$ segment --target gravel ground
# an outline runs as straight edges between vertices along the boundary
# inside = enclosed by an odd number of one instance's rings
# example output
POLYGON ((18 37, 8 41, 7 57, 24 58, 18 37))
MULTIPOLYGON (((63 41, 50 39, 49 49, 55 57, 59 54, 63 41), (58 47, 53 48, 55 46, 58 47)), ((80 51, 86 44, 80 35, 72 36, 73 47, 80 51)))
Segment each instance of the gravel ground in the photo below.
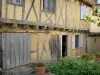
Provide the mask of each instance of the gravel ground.
MULTIPOLYGON (((27 66, 20 67, 8 70, 4 71, 2 74, 3 75, 36 75, 36 73, 34 69, 33 69, 31 65, 27 65, 27 66)), ((50 73, 46 73, 43 75, 55 75, 51 73, 50 73)), ((1 75, 1 74, 0 74, 0 75, 1 75)))

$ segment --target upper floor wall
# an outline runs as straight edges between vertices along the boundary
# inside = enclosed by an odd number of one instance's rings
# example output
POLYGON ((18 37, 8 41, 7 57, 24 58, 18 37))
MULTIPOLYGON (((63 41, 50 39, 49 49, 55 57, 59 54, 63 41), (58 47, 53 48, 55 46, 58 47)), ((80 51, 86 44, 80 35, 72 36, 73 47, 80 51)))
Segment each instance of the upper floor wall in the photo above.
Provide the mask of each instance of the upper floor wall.
POLYGON ((92 12, 92 8, 82 4, 78 1, 72 0, 69 1, 67 1, 66 4, 67 4, 66 9, 67 13, 66 11, 66 24, 68 28, 72 28, 81 29, 89 29, 90 24, 87 20, 86 22, 85 16, 90 15, 92 14, 91 10, 92 12))
MULTIPOLYGON (((15 23, 21 24, 36 25, 52 26, 56 26, 61 27, 75 29, 89 29, 89 24, 90 26, 89 22, 88 22, 84 19, 85 20, 81 19, 82 12, 81 11, 81 6, 83 6, 79 1, 73 0, 0 0, 2 4, 1 13, 1 19, 2 19, 1 21, 5 22, 9 21, 8 23, 12 22, 15 23)), ((87 7, 89 12, 88 13, 89 16, 91 13, 91 8, 87 6, 85 7, 87 7)))
MULTIPOLYGON (((91 23, 90 28, 90 32, 95 32, 96 33, 100 32, 100 26, 97 24, 91 23)), ((92 16, 93 19, 97 19, 98 21, 99 17, 97 16, 92 16)))

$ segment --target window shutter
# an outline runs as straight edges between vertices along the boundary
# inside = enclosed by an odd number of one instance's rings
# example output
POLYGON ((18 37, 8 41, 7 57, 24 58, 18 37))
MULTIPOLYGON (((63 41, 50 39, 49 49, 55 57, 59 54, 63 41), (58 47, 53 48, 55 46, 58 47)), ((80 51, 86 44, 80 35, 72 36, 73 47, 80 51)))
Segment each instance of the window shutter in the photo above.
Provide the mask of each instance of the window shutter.
POLYGON ((81 35, 81 47, 83 47, 83 35, 81 35))
POLYGON ((75 49, 75 35, 72 35, 72 49, 75 49))
POLYGON ((79 38, 79 47, 80 49, 83 45, 83 35, 80 35, 79 38))
POLYGON ((45 11, 49 11, 49 0, 43 0, 43 7, 45 11))
POLYGON ((61 53, 60 47, 61 49, 60 44, 60 39, 59 35, 51 35, 51 38, 49 42, 49 46, 51 54, 51 58, 54 58, 59 59, 61 56, 60 52, 61 53))
POLYGON ((16 3, 21 3, 21 0, 16 0, 16 3))
POLYGON ((8 0, 8 2, 12 3, 14 1, 12 0, 8 0))
POLYGON ((49 3, 49 11, 52 12, 54 11, 54 0, 50 0, 49 3))
POLYGON ((81 48, 81 35, 79 35, 79 37, 78 41, 79 39, 78 44, 78 48, 81 48))
POLYGON ((56 0, 54 0, 54 7, 53 11, 56 12, 56 0))

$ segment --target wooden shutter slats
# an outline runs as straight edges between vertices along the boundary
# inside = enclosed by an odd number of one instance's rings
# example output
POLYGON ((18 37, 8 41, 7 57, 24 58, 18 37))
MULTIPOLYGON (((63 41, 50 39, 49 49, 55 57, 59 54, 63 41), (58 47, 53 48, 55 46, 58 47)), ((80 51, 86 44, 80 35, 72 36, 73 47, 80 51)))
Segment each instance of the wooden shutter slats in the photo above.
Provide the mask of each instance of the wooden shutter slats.
POLYGON ((49 11, 49 0, 43 0, 43 7, 45 11, 49 11))
POLYGON ((51 12, 55 12, 56 8, 56 0, 43 0, 43 7, 45 11, 51 12))
POLYGON ((60 49, 60 42, 59 35, 51 35, 51 39, 49 43, 50 44, 49 47, 50 45, 51 56, 52 58, 56 58, 56 59, 60 57, 60 52, 61 54, 60 49))

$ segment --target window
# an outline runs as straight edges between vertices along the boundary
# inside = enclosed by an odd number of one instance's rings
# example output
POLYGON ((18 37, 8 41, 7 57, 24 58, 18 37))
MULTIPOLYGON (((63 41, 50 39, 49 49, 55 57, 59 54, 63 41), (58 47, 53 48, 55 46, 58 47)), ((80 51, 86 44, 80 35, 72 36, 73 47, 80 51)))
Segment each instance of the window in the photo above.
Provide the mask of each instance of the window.
POLYGON ((56 10, 56 0, 43 0, 43 10, 46 11, 51 12, 55 12, 56 10))
POLYGON ((21 1, 23 0, 8 0, 9 3, 21 4, 22 2, 21 1))
POLYGON ((20 5, 21 1, 22 0, 15 0, 15 3, 19 3, 20 5))
POLYGON ((81 18, 82 20, 86 20, 86 16, 88 16, 88 8, 84 5, 85 6, 81 6, 81 18))
POLYGON ((75 38, 75 48, 79 48, 79 35, 76 35, 75 38))
POLYGON ((97 0, 97 4, 100 4, 100 0, 97 0))
POLYGON ((83 47, 83 35, 72 35, 72 49, 79 48, 83 47))

